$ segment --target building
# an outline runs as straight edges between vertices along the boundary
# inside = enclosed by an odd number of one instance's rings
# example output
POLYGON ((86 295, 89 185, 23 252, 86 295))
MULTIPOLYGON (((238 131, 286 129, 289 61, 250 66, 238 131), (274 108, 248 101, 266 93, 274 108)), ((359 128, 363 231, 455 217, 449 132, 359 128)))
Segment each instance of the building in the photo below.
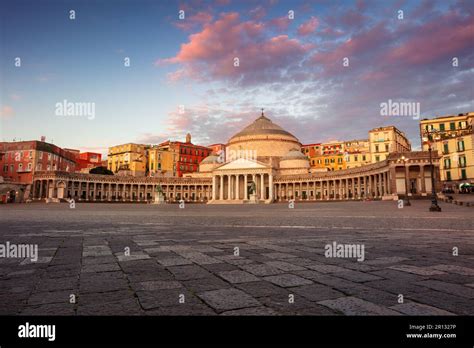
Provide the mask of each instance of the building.
POLYGON ((147 176, 147 151, 149 146, 141 144, 128 143, 111 147, 110 146, 108 153, 108 162, 107 169, 111 170, 115 174, 137 176, 147 176))
POLYGON ((402 153, 411 151, 411 145, 404 133, 399 130, 394 126, 386 126, 384 127, 375 128, 369 131, 369 142, 371 157, 371 162, 374 163, 387 159, 390 153, 402 153))
POLYGON ((151 146, 148 150, 148 160, 149 176, 177 176, 177 169, 176 165, 178 161, 178 153, 175 147, 168 144, 163 146, 151 146))
POLYGON ((221 143, 215 143, 217 144, 212 144, 208 146, 207 147, 211 149, 212 153, 217 154, 221 154, 219 153, 225 152, 226 145, 221 143))
POLYGON ((207 157, 212 153, 212 149, 204 146, 196 145, 191 142, 191 134, 187 133, 185 142, 167 140, 169 141, 162 143, 157 147, 163 150, 170 151, 178 156, 173 156, 174 164, 175 168, 173 170, 176 176, 180 177, 187 173, 193 173, 199 171, 199 165, 203 159, 207 157))
MULTIPOLYGON (((433 165, 435 188, 438 193, 441 187, 439 179, 439 156, 434 152, 431 166, 428 151, 393 153, 377 162, 353 168, 321 172, 312 172, 308 157, 302 153, 302 146, 297 138, 273 122, 262 113, 256 120, 229 139, 226 149, 237 154, 242 153, 252 155, 239 157, 222 162, 217 154, 211 154, 201 161, 196 172, 183 173, 183 177, 145 177, 74 174, 59 172, 44 172, 36 174, 31 188, 34 199, 56 201, 70 197, 78 200, 95 201, 143 202, 153 200, 159 186, 167 202, 204 202, 212 204, 224 204, 269 203, 289 200, 310 201, 380 199, 396 200, 400 195, 425 196, 431 191, 430 171, 433 165), (409 181, 409 193, 404 189, 409 181)), ((338 143, 325 150, 335 152, 328 155, 339 156, 344 144, 338 143)), ((180 150, 189 147, 190 139, 179 151, 179 155, 188 155, 180 150)))
POLYGON ((20 141, 18 142, 0 142, 0 176, 3 182, 2 186, 9 187, 8 194, 10 201, 20 201, 28 199, 30 194, 29 190, 34 176, 37 171, 59 171, 69 173, 74 172, 76 164, 74 155, 55 145, 40 141, 20 141))
POLYGON ((57 171, 74 172, 76 164, 74 155, 53 144, 34 140, 32 141, 6 142, 0 142, 0 151, 4 154, 0 160, 1 176, 6 180, 19 183, 31 184, 33 176, 36 171, 57 171))
POLYGON ((78 172, 89 173, 90 169, 102 166, 102 156, 100 153, 86 152, 82 153, 78 150, 70 149, 64 149, 71 153, 75 156, 76 167, 76 171, 78 172))
POLYGON ((440 165, 441 179, 445 188, 454 190, 456 192, 460 191, 460 185, 466 184, 474 184, 474 139, 473 128, 474 112, 470 112, 453 116, 450 115, 437 117, 433 119, 424 119, 420 121, 420 135, 422 142, 422 150, 427 151, 431 143, 432 149, 437 151, 441 156, 440 165), (433 133, 432 139, 427 139, 426 134, 426 130, 433 133))
POLYGON ((344 141, 344 159, 346 168, 353 168, 357 167, 371 163, 370 144, 368 139, 361 139, 357 140, 344 141))

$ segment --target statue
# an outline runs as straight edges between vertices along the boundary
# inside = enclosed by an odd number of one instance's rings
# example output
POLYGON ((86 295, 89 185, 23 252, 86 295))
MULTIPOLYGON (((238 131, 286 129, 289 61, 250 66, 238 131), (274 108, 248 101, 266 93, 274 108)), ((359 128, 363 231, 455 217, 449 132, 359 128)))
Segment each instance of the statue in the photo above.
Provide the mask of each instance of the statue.
POLYGON ((163 191, 160 184, 158 184, 155 189, 155 193, 154 200, 153 204, 161 204, 165 203, 165 198, 163 192, 163 191))
POLYGON ((249 199, 249 203, 258 203, 258 200, 256 194, 256 186, 255 182, 252 181, 249 188, 248 187, 249 199))

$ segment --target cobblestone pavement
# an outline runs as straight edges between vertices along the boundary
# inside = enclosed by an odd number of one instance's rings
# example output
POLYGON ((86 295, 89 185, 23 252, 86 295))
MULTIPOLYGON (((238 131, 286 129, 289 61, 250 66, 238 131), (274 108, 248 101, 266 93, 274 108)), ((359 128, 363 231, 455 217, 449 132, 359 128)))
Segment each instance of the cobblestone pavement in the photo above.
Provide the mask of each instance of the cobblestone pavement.
POLYGON ((337 202, 296 204, 295 210, 284 204, 262 205, 187 205, 181 210, 178 205, 85 204, 77 203, 75 209, 70 209, 68 204, 33 204, 0 206, 0 243, 39 244, 39 258, 37 262, 14 258, 0 258, 0 313, 30 315, 393 315, 474 315, 474 217, 470 208, 441 203, 443 213, 428 213, 429 201, 412 201, 413 206, 398 209, 396 202, 337 202), (334 242, 341 244, 362 244, 365 249, 365 260, 360 262, 353 258, 325 258, 325 246, 334 242), (453 255, 453 248, 458 248, 458 256, 453 255))

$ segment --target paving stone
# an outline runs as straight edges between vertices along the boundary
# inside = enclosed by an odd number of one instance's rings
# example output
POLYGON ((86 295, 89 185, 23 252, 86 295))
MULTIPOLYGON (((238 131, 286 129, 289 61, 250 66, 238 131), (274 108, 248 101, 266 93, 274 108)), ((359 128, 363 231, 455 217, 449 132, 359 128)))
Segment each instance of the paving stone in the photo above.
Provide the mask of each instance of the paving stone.
POLYGON ((472 268, 463 267, 455 265, 448 265, 442 264, 444 265, 437 265, 430 267, 433 269, 443 271, 450 273, 454 273, 462 275, 470 276, 474 276, 474 269, 472 268))
POLYGON ((98 315, 102 316, 107 315, 115 315, 119 316, 130 315, 141 315, 142 311, 136 299, 125 299, 115 302, 97 304, 91 305, 79 306, 77 310, 77 315, 93 316, 98 315))
POLYGON ((276 315, 277 313, 273 310, 269 308, 265 307, 253 307, 249 308, 246 308, 222 312, 221 315, 228 316, 265 316, 276 315))
POLYGON ((260 304, 255 298, 240 290, 234 288, 230 289, 224 289, 209 291, 199 294, 198 295, 201 299, 214 309, 218 311, 224 311, 243 308, 259 306, 260 304))
POLYGON ((450 315, 454 315, 453 313, 434 307, 427 305, 417 303, 413 302, 399 304, 389 307, 389 308, 401 313, 408 315, 419 316, 417 315, 426 316, 437 316, 450 315))
POLYGON ((286 272, 292 271, 296 271, 305 270, 306 268, 301 266, 295 265, 291 263, 282 261, 270 261, 265 263, 271 266, 279 269, 286 272))
POLYGON ((219 272, 218 274, 220 277, 233 284, 236 283, 243 283, 250 282, 259 281, 259 278, 247 272, 239 270, 232 270, 234 271, 229 271, 219 272))
POLYGON ((348 270, 342 267, 331 265, 309 265, 305 267, 307 268, 318 272, 326 274, 341 272, 347 271, 348 270))
POLYGON ((265 264, 248 264, 244 265, 239 266, 244 270, 257 276, 268 276, 280 274, 284 273, 283 271, 278 269, 278 268, 265 264))
POLYGON ((141 290, 153 290, 170 289, 174 289, 182 287, 181 283, 180 283, 176 281, 165 281, 157 280, 155 281, 148 281, 139 283, 140 285, 141 290))
POLYGON ((268 297, 276 295, 287 295, 288 291, 267 281, 258 281, 260 282, 243 283, 234 285, 238 288, 244 291, 250 295, 257 298, 260 297, 268 297))
POLYGON ((318 302, 319 304, 341 312, 347 315, 399 315, 400 313, 382 306, 377 305, 373 303, 360 299, 356 297, 342 297, 337 299, 331 300, 326 300, 318 302))
POLYGON ((193 262, 185 258, 181 257, 172 257, 174 258, 158 259, 157 258, 157 262, 163 266, 167 267, 170 266, 176 266, 187 265, 191 265, 193 262))
POLYGON ((195 304, 201 302, 191 293, 182 287, 178 289, 152 290, 153 291, 137 291, 136 294, 139 300, 141 307, 146 310, 156 308, 168 306, 175 306, 187 304, 195 304), (184 295, 184 303, 180 303, 180 295, 184 295))
POLYGON ((289 287, 305 285, 306 285, 314 283, 310 280, 291 274, 279 274, 281 275, 277 275, 265 277, 264 276, 263 280, 268 281, 282 287, 289 287))
POLYGON ((59 291, 37 292, 32 294, 29 298, 27 303, 29 306, 34 305, 39 305, 57 303, 69 303, 71 291, 59 291))
POLYGON ((213 275, 204 278, 189 280, 182 281, 182 284, 193 293, 205 292, 205 291, 221 289, 228 288, 229 284, 223 280, 213 275))
POLYGON ((119 302, 125 299, 131 299, 135 298, 134 293, 129 289, 123 289, 123 290, 104 292, 84 293, 80 293, 76 298, 77 303, 81 306, 85 306, 99 304, 103 304, 113 302, 119 302))
POLYGON ((104 264, 99 264, 87 265, 83 266, 82 271, 84 273, 105 272, 117 271, 121 270, 118 264, 116 263, 106 263, 104 264))
POLYGON ((292 293, 296 294, 305 298, 311 301, 317 302, 323 300, 339 298, 345 295, 341 292, 333 289, 329 287, 318 284, 313 284, 309 285, 305 285, 292 288, 287 290, 292 293))
POLYGON ((405 300, 412 300, 416 302, 425 304, 448 311, 454 313, 458 315, 472 315, 474 312, 474 302, 470 299, 453 295, 443 292, 431 290, 421 293, 415 293, 405 296, 405 300))
POLYGON ((364 282, 378 280, 384 279, 383 278, 373 275, 367 273, 350 270, 343 270, 345 271, 335 273, 334 275, 341 278, 356 282, 364 282))
POLYGON ((187 280, 204 278, 208 277, 212 274, 203 268, 199 266, 195 265, 191 265, 189 266, 172 266, 167 269, 174 275, 174 277, 178 280, 187 280))
POLYGON ((440 271, 428 268, 429 267, 421 267, 410 265, 399 265, 397 266, 392 266, 388 268, 392 269, 415 274, 420 275, 427 276, 445 274, 447 273, 440 271))
POLYGON ((133 252, 131 251, 130 255, 124 255, 124 253, 116 253, 115 255, 120 262, 126 262, 140 260, 150 259, 150 257, 149 255, 142 252, 133 252))
POLYGON ((296 258, 297 256, 291 254, 285 253, 275 252, 277 253, 265 253, 261 255, 263 256, 274 259, 287 259, 296 258))
POLYGON ((426 281, 421 281, 416 284, 418 285, 426 287, 443 292, 462 297, 465 297, 469 299, 474 299, 474 289, 469 288, 462 285, 446 283, 441 281, 433 280, 424 280, 426 281))
POLYGON ((24 308, 21 312, 21 316, 46 316, 44 315, 53 316, 71 316, 75 315, 74 305, 68 302, 66 303, 61 303, 47 304, 36 306, 29 306, 24 308))

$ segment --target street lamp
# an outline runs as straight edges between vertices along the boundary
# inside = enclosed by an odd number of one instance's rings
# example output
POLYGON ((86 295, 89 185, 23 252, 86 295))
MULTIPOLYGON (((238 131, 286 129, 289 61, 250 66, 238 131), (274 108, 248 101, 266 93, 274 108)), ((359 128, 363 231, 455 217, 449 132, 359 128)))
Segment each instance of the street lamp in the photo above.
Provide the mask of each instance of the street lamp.
POLYGON ((441 208, 438 204, 436 193, 434 177, 434 167, 432 161, 432 155, 431 142, 433 139, 433 134, 439 134, 439 131, 435 129, 431 129, 431 132, 428 128, 422 133, 425 135, 422 140, 428 143, 429 156, 430 164, 432 194, 431 197, 431 205, 429 209, 429 211, 436 212, 441 212, 441 208))
POLYGON ((411 204, 409 200, 408 183, 408 177, 406 169, 406 164, 408 160, 409 159, 404 156, 402 156, 401 159, 404 163, 405 175, 405 197, 406 199, 405 206, 411 206, 411 204))

